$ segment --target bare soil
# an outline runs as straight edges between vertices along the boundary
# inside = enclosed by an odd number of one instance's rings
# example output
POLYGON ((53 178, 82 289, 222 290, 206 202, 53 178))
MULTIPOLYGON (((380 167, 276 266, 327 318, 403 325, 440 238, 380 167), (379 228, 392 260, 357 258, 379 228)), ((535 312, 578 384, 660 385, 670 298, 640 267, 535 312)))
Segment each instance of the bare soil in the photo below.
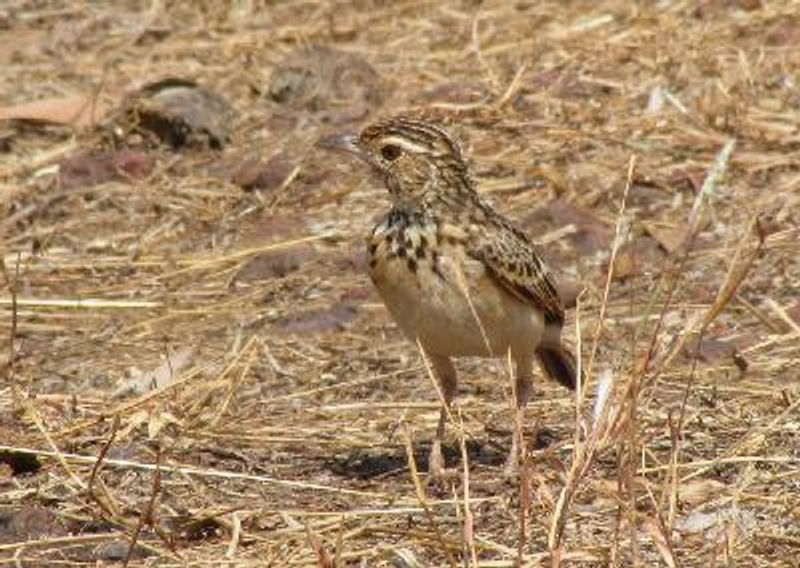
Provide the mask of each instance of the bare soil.
POLYGON ((12 0, 0 4, 0 234, 4 266, 0 287, 0 565, 35 566, 518 566, 797 566, 800 536, 800 2, 757 0, 542 2, 419 1, 291 2, 52 1, 12 0), (321 137, 398 113, 426 114, 456 132, 471 160, 480 190, 541 244, 567 296, 578 296, 568 314, 567 339, 580 350, 587 381, 581 397, 539 380, 523 426, 529 446, 520 479, 505 479, 501 468, 514 425, 504 361, 460 360, 461 389, 445 453, 453 478, 430 484, 425 460, 438 416, 438 396, 418 351, 393 324, 363 271, 363 238, 389 203, 383 187, 362 168, 314 146, 321 137))

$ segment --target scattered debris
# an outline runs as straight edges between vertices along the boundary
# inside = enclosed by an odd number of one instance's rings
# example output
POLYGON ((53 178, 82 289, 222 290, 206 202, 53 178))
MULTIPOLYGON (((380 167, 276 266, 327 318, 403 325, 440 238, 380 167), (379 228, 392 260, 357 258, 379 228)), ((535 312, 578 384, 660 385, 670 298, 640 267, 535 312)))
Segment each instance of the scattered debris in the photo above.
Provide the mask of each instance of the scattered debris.
POLYGON ((613 237, 613 229, 598 219, 590 212, 576 205, 563 201, 555 201, 538 208, 521 222, 522 226, 527 229, 534 235, 541 233, 540 226, 561 228, 571 225, 575 228, 565 239, 583 255, 592 255, 598 252, 609 250, 613 237))
POLYGON ((306 244, 301 244, 296 246, 284 249, 279 249, 258 254, 243 265, 234 278, 234 283, 252 283, 277 278, 282 278, 299 269, 304 263, 312 261, 317 257, 317 253, 313 246, 306 244))
POLYGON ((295 334, 318 334, 344 330, 357 316, 359 303, 349 299, 339 301, 329 307, 298 312, 287 318, 283 318, 275 323, 283 332, 295 334))
POLYGON ((242 162, 232 177, 233 183, 246 190, 255 190, 272 191, 282 186, 290 176, 297 166, 287 155, 279 154, 266 161, 251 159, 242 162))
POLYGON ((61 536, 65 536, 67 532, 51 510, 40 506, 25 505, 16 509, 7 507, 0 510, 0 544, 7 544, 61 536))
POLYGON ((189 147, 220 149, 229 141, 237 114, 233 107, 219 94, 190 80, 178 78, 166 78, 146 85, 127 97, 116 114, 112 127, 116 136, 130 144, 134 134, 141 136, 151 145, 162 143, 174 149, 189 147))
POLYGON ((16 120, 28 122, 67 126, 78 128, 93 126, 99 123, 110 109, 110 105, 106 103, 104 98, 91 94, 76 94, 63 97, 43 99, 4 107, 0 107, 0 121, 16 120))
POLYGON ((152 371, 144 372, 135 368, 131 369, 129 378, 114 392, 113 397, 122 397, 139 394, 152 390, 163 388, 179 376, 181 372, 191 364, 195 351, 195 347, 185 347, 175 351, 171 351, 162 363, 152 371))
POLYGON ((267 93, 270 99, 281 104, 313 111, 328 111, 338 108, 347 107, 354 113, 353 118, 358 118, 368 109, 380 106, 385 99, 385 87, 381 78, 372 66, 360 55, 325 46, 302 47, 291 53, 273 69, 267 93))
POLYGON ((146 178, 153 170, 155 166, 155 159, 153 155, 130 149, 118 150, 82 150, 63 159, 59 164, 57 180, 61 189, 86 188, 113 180, 140 179, 146 178))

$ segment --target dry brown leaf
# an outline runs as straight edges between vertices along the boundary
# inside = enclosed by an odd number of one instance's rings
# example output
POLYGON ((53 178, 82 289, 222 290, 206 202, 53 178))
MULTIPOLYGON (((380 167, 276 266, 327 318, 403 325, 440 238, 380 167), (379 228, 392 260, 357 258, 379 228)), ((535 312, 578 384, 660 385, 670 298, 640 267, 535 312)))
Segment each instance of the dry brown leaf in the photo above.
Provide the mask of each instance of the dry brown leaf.
POLYGON ((254 257, 244 264, 235 277, 235 282, 249 283, 283 277, 299 269, 304 263, 312 261, 317 255, 316 249, 312 246, 307 244, 303 244, 286 249, 279 249, 262 253, 254 257))
POLYGON ((59 165, 58 180, 59 186, 65 189, 76 187, 84 188, 116 179, 142 179, 151 173, 155 165, 153 156, 130 149, 122 149, 117 151, 81 151, 62 160, 59 165))
POLYGON ((246 190, 260 190, 269 191, 279 188, 287 179, 296 166, 286 155, 279 154, 266 161, 252 160, 247 160, 240 164, 232 179, 233 183, 246 190))
POLYGON ((682 246, 687 234, 688 228, 681 224, 670 227, 665 227, 651 223, 645 223, 644 226, 647 233, 657 241, 664 250, 671 254, 675 252, 682 246))
POLYGON ((140 394, 152 389, 160 388, 170 383, 191 363, 195 351, 195 347, 184 347, 169 354, 160 365, 151 371, 145 372, 134 370, 129 378, 113 395, 117 397, 133 394, 140 394))
POLYGON ((21 30, 17 29, 12 33, 4 33, 0 34, 0 65, 6 64, 12 61, 19 53, 24 52, 35 46, 48 37, 48 33, 43 30, 21 30))
POLYGON ((618 280, 623 280, 650 271, 658 271, 667 256, 655 239, 647 235, 639 235, 623 245, 617 253, 613 277, 618 280))
POLYGON ((358 302, 347 299, 338 302, 327 308, 309 310, 292 315, 277 322, 278 327, 287 333, 304 334, 325 333, 344 329, 356 318, 358 310, 358 302))
POLYGON ((561 228, 568 225, 573 225, 576 230, 565 238, 583 255, 592 255, 601 250, 609 250, 613 234, 612 229, 587 210, 571 203, 564 201, 553 201, 535 211, 520 223, 533 234, 541 234, 545 228, 561 228))
POLYGON ((708 501, 716 497, 727 487, 724 483, 711 479, 696 479, 680 484, 678 490, 679 498, 684 503, 693 506, 699 505, 708 501))
POLYGON ((0 107, 0 120, 18 120, 70 126, 80 128, 95 125, 106 113, 110 107, 92 94, 74 94, 63 97, 43 99, 4 107, 0 107))
POLYGON ((4 544, 36 540, 45 537, 65 536, 67 532, 53 513, 48 509, 37 506, 24 505, 20 508, 0 510, 0 544, 4 544))
POLYGON ((655 545, 666 565, 671 568, 675 568, 677 565, 674 555, 658 523, 652 519, 647 519, 643 524, 644 531, 648 534, 655 545))

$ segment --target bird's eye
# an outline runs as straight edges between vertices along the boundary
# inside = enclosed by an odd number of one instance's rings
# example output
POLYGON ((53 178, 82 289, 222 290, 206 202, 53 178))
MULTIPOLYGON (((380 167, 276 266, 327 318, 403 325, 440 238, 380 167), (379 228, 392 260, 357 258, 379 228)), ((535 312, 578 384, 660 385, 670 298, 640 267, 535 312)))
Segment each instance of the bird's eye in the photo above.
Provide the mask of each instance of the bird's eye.
POLYGON ((387 144, 382 147, 380 151, 383 158, 388 161, 393 161, 397 159, 401 155, 402 151, 400 147, 396 145, 391 144, 387 144))

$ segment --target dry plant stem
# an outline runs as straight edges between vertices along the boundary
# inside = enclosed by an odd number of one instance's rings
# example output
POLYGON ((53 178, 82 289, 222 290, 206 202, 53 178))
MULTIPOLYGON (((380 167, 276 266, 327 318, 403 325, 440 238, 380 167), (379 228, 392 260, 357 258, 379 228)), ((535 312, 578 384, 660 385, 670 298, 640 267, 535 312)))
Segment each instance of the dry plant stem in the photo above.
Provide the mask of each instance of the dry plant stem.
MULTIPOLYGON (((637 432, 638 402, 644 379, 655 353, 660 330, 676 289, 705 218, 706 204, 723 175, 735 143, 730 140, 719 153, 714 165, 708 175, 690 213, 690 228, 682 244, 678 260, 673 262, 673 267, 677 263, 660 315, 653 332, 647 354, 643 362, 635 368, 625 392, 624 401, 626 412, 622 412, 617 416, 625 422, 616 425, 625 428, 626 435, 622 437, 619 447, 619 460, 620 464, 618 482, 620 492, 628 498, 620 514, 620 519, 625 518, 626 511, 630 517, 635 517, 635 483, 638 454, 637 432)), ((627 518, 635 565, 640 564, 640 552, 636 530, 637 523, 635 518, 627 518)), ((655 380, 664 364, 663 360, 661 366, 650 375, 648 382, 655 380)), ((688 396, 694 374, 692 372, 683 399, 688 396)))
POLYGON ((8 361, 5 368, 7 384, 13 384, 16 354, 16 344, 18 320, 18 305, 17 284, 19 276, 20 264, 20 256, 18 252, 15 270, 15 274, 13 278, 10 277, 4 261, 0 262, 0 264, 6 284, 11 296, 11 321, 8 340, 8 361))
POLYGON ((339 530, 337 531, 336 546, 336 553, 334 559, 334 568, 338 568, 344 566, 343 562, 342 562, 345 556, 345 548, 344 544, 345 540, 344 536, 345 536, 346 521, 347 519, 345 514, 343 514, 339 522, 339 530))
MULTIPOLYGON (((633 179, 633 175, 635 170, 636 156, 632 155, 629 160, 627 172, 626 182, 617 216, 617 222, 615 226, 615 235, 612 247, 603 295, 600 307, 600 311, 593 335, 592 347, 586 374, 587 378, 591 378, 594 368, 594 362, 602 334, 607 308, 609 295, 614 272, 616 257, 619 249, 622 244, 626 205, 633 179)), ((585 397, 581 377, 578 375, 578 391, 579 411, 585 397)))
POLYGON ((123 565, 125 568, 129 565, 132 555, 137 543, 142 528, 146 523, 155 528, 154 513, 155 502, 160 492, 160 473, 161 451, 160 444, 157 449, 156 461, 150 498, 140 513, 138 521, 134 528, 131 536, 128 550, 123 565))
POLYGON ((673 261, 673 268, 677 263, 677 269, 665 272, 662 282, 671 275, 667 294, 649 344, 644 360, 636 364, 621 397, 622 407, 614 418, 612 430, 620 435, 617 449, 618 475, 618 492, 624 497, 619 503, 613 548, 615 558, 619 547, 619 531, 626 518, 635 566, 640 564, 640 552, 636 530, 636 520, 629 517, 635 515, 635 494, 636 462, 638 458, 636 433, 637 427, 638 402, 643 381, 650 363, 655 353, 660 330, 681 276, 684 271, 689 254, 695 241, 696 233, 692 233, 685 243, 686 248, 677 261, 673 261))
POLYGON ((308 523, 306 523, 306 536, 309 544, 316 554, 318 566, 321 568, 334 568, 335 563, 326 549, 323 545, 318 535, 313 531, 308 523))
POLYGON ((516 451, 516 459, 519 466, 518 493, 519 497, 519 502, 517 536, 517 563, 521 566, 525 551, 526 535, 526 518, 529 507, 528 466, 527 451, 525 451, 525 445, 523 427, 523 413, 521 408, 516 404, 517 396, 512 359, 510 349, 506 358, 509 381, 511 385, 511 393, 510 405, 512 410, 513 424, 513 435, 516 441, 513 447, 516 451))
POLYGON ((52 454, 57 460, 63 469, 73 481, 77 487, 82 490, 86 489, 84 482, 72 469, 45 426, 41 415, 32 400, 26 395, 14 384, 13 391, 17 399, 21 402, 26 413, 34 423, 41 434, 51 449, 52 454))
POLYGON ((97 476, 101 468, 103 461, 112 445, 118 431, 120 423, 119 417, 115 415, 111 427, 111 431, 105 443, 104 443, 92 468, 87 488, 87 492, 91 497, 106 513, 113 517, 119 517, 119 512, 118 507, 115 507, 114 503, 105 485, 101 484, 103 495, 102 497, 96 493, 94 489, 97 476))
MULTIPOLYGON (((101 543, 118 539, 120 538, 120 534, 116 531, 112 532, 98 534, 76 535, 51 538, 33 539, 10 543, 0 544, 0 552, 3 552, 28 548, 44 548, 86 544, 101 543)), ((6 566, 9 564, 2 564, 6 566)))
MULTIPOLYGON (((629 519, 636 519, 641 566, 787 566, 797 554, 797 447, 799 327, 796 283, 800 268, 800 161, 796 79, 798 75, 797 2, 702 2, 641 3, 626 12, 622 2, 466 2, 358 3, 270 3, 236 0, 234 9, 152 0, 154 20, 136 3, 34 3, 12 0, 0 7, 12 45, 0 45, 3 105, 73 92, 92 94, 110 68, 128 77, 188 70, 235 105, 242 119, 223 151, 105 147, 90 131, 72 138, 67 127, 0 122, 0 229, 8 278, 0 280, 0 444, 38 449, 39 474, 10 476, 3 500, 14 509, 31 505, 82 534, 0 545, 0 565, 59 565, 122 547, 122 557, 151 487, 155 454, 142 455, 148 413, 176 418, 161 431, 181 449, 171 457, 164 439, 156 517, 177 514, 180 522, 213 518, 225 526, 221 538, 181 541, 179 563, 148 526, 144 525, 129 566, 316 566, 319 562, 304 533, 307 523, 339 566, 449 566, 391 446, 411 414, 415 457, 433 436, 415 423, 435 425, 440 399, 422 400, 414 349, 387 320, 364 275, 345 244, 383 210, 386 197, 378 184, 332 158, 307 152, 308 141, 411 104, 434 108, 461 133, 476 162, 477 185, 554 254, 552 266, 592 278, 596 294, 582 298, 580 327, 586 330, 581 390, 569 394, 550 384, 524 417, 524 435, 531 442, 537 417, 563 435, 580 414, 575 396, 583 396, 583 423, 551 449, 520 455, 529 497, 498 481, 500 469, 477 463, 506 457, 469 452, 469 499, 481 568, 509 568, 519 561, 518 522, 525 523, 524 567, 552 564, 545 540, 578 443, 598 452, 571 498, 559 554, 562 568, 633 565, 629 519), (290 51, 313 40, 367 59, 387 87, 382 103, 343 107, 358 83, 347 76, 334 104, 270 101, 264 83, 290 51), (173 379, 195 376, 154 396, 110 394, 132 366, 158 369, 164 336, 176 347, 199 344, 197 355, 173 379), (289 335, 278 328, 301 310, 324 310, 352 291, 356 313, 342 331, 289 335), (760 211, 768 238, 744 281, 703 333, 701 359, 693 363, 698 335, 725 281, 734 282, 757 243, 755 231, 732 262, 751 214, 760 211), (338 237, 305 245, 265 255, 268 282, 246 283, 233 277, 249 258, 230 259, 228 253, 329 230, 338 237), (631 230, 618 253, 592 373, 587 372, 630 154, 637 160, 625 216, 631 230), (74 484, 15 395, 28 396, 67 463, 95 495, 120 512, 113 518, 74 484), (59 188, 82 164, 116 167, 118 157, 144 170, 95 185, 59 188), (238 190, 231 171, 254 156, 255 147, 273 188, 259 195, 238 190), (731 133, 744 136, 731 155, 728 178, 708 198, 700 186, 731 133), (635 510, 616 486, 618 441, 625 441, 619 467, 635 466, 635 510), (253 334, 268 342, 278 365, 257 354, 247 374, 248 351, 222 376, 253 334), (680 231, 689 238, 691 209, 700 212, 699 234, 683 266, 680 231), (81 86, 71 74, 54 73, 65 53, 93 79, 81 86), (627 397, 637 396, 637 445, 629 456, 627 397), (230 509, 238 504, 241 533, 232 558, 225 558, 237 533, 230 509), (273 264, 298 261, 299 269, 272 277, 273 264), (727 355, 733 345, 748 363, 743 373, 727 355), (88 535, 87 516, 107 525, 106 532, 88 535), (121 424, 105 456, 114 410, 121 424), (662 57, 692 63, 663 72, 662 57), (211 389, 214 394, 196 415, 187 412, 211 389), (7 280, 13 280, 18 261, 16 314, 7 280), (689 374, 693 374, 680 430, 678 425, 689 374), (612 385, 606 405, 598 402, 602 384, 612 385), (230 76, 229 59, 244 63, 230 76), (692 533, 693 522, 714 527, 692 533), (720 471, 734 483, 718 484, 720 471)), ((486 420, 514 424, 501 364, 470 360, 445 441, 458 446, 461 412, 466 435, 486 420)), ((470 566, 462 466, 437 500, 420 469, 429 506, 459 567, 470 566)), ((118 97, 105 87, 97 108, 118 97)))
MULTIPOLYGON (((378 499, 385 499, 390 496, 386 493, 361 491, 334 487, 318 484, 278 479, 273 477, 220 470, 196 468, 173 463, 168 465, 169 471, 200 477, 220 479, 236 479, 286 487, 378 499)), ((38 455, 64 459, 81 463, 92 464, 96 463, 96 457, 75 454, 5 445, 0 445, 0 451, 9 451, 32 455, 38 455)), ((129 460, 111 459, 105 458, 104 465, 125 469, 136 469, 146 471, 155 471, 155 464, 137 462, 129 460)))
POLYGON ((515 74, 506 90, 496 103, 497 108, 500 109, 505 106, 514 95, 527 68, 527 65, 523 63, 515 73, 515 74))
POLYGON ((241 521, 237 512, 235 511, 231 513, 231 539, 225 554, 225 557, 230 560, 234 560, 235 558, 237 549, 241 540, 241 521))
POLYGON ((663 537, 669 545, 670 551, 674 553, 671 538, 678 509, 679 470, 678 466, 680 459, 680 452, 681 448, 680 443, 680 424, 677 425, 673 422, 671 414, 668 420, 668 425, 670 429, 670 441, 671 447, 670 452, 669 473, 665 480, 665 492, 669 501, 666 521, 664 521, 663 508, 663 503, 664 499, 662 498, 657 511, 657 516, 663 537))
POLYGON ((721 286, 714 301, 706 313, 696 339, 695 355, 692 359, 689 375, 682 398, 677 421, 672 434, 673 444, 673 455, 670 462, 675 465, 671 469, 671 496, 668 520, 665 530, 665 537, 669 543, 669 536, 672 532, 677 510, 677 495, 679 454, 689 395, 695 380, 700 347, 709 326, 731 301, 741 284, 746 278, 752 269, 755 259, 761 255, 765 242, 765 236, 760 224, 757 214, 748 224, 731 263, 725 280, 721 286), (758 239, 758 244, 744 260, 739 262, 751 234, 757 229, 758 239))
MULTIPOLYGON (((560 549, 572 499, 582 478, 594 459, 599 440, 596 433, 587 439, 581 436, 582 409, 585 399, 587 390, 583 384, 579 372, 575 398, 575 431, 572 464, 555 509, 548 539, 548 547, 551 553, 551 558, 554 568, 560 564, 560 549)), ((596 353, 601 338, 617 253, 621 245, 626 204, 633 178, 636 160, 635 156, 631 156, 628 166, 626 182, 618 214, 615 234, 598 321, 595 327, 590 358, 586 376, 591 377, 596 353)), ((576 316, 576 331, 580 334, 579 316, 576 316)), ((580 366, 580 350, 578 350, 578 361, 580 366)), ((578 313, 580 307, 578 302, 578 313)))
POLYGON ((729 452, 730 457, 722 457, 712 460, 694 465, 700 466, 699 469, 681 478, 681 482, 684 483, 705 473, 721 463, 794 463, 800 464, 800 458, 788 457, 771 458, 751 457, 746 457, 734 458, 737 454, 745 449, 749 446, 758 443, 763 443, 765 435, 770 431, 778 424, 794 414, 800 407, 800 396, 795 401, 776 417, 767 425, 759 429, 759 431, 750 433, 729 452))
POLYGON ((254 335, 245 345, 236 356, 233 362, 227 367, 218 381, 220 383, 227 380, 228 371, 233 369, 236 364, 247 354, 247 358, 241 371, 234 379, 229 381, 229 385, 224 400, 208 423, 210 427, 218 424, 236 393, 237 387, 244 379, 248 375, 256 355, 259 353, 258 347, 259 339, 254 335))
POLYGON ((179 387, 184 385, 193 379, 203 376, 203 372, 214 367, 223 359, 219 358, 212 361, 204 366, 196 368, 187 373, 184 377, 173 381, 157 389, 147 392, 135 400, 121 404, 109 411, 100 413, 94 418, 87 420, 76 425, 61 431, 55 434, 55 438, 62 438, 84 430, 101 422, 115 415, 125 416, 128 412, 141 406, 152 400, 159 398, 179 387))
MULTIPOLYGON (((689 215, 689 229, 677 253, 678 264, 676 272, 672 280, 658 321, 652 335, 649 349, 642 370, 642 376, 646 374, 651 361, 655 355, 655 350, 662 325, 668 309, 671 305, 673 296, 687 263, 697 238, 705 220, 709 202, 717 186, 723 179, 729 161, 737 140, 733 139, 728 141, 718 153, 714 163, 705 178, 701 189, 696 198, 689 215)), ((648 384, 656 380, 669 358, 667 356, 649 377, 648 384)))
POLYGON ((162 307, 164 303, 152 301, 118 300, 110 300, 93 298, 69 299, 53 299, 19 298, 14 296, 10 298, 0 298, 0 306, 5 305, 28 307, 58 307, 80 309, 149 309, 162 307))
POLYGON ((429 507, 422 482, 419 475, 414 456, 411 433, 408 426, 406 425, 405 447, 408 463, 418 502, 423 509, 436 538, 440 546, 446 557, 448 563, 451 568, 457 568, 457 563, 444 539, 441 529, 431 508, 429 507))
POLYGON ((466 443, 466 438, 463 434, 464 431, 463 420, 460 409, 457 411, 459 422, 459 442, 462 460, 463 474, 464 537, 465 545, 465 549, 464 559, 469 558, 472 566, 477 568, 478 564, 475 544, 474 523, 474 517, 471 508, 470 481, 469 462, 466 443))

